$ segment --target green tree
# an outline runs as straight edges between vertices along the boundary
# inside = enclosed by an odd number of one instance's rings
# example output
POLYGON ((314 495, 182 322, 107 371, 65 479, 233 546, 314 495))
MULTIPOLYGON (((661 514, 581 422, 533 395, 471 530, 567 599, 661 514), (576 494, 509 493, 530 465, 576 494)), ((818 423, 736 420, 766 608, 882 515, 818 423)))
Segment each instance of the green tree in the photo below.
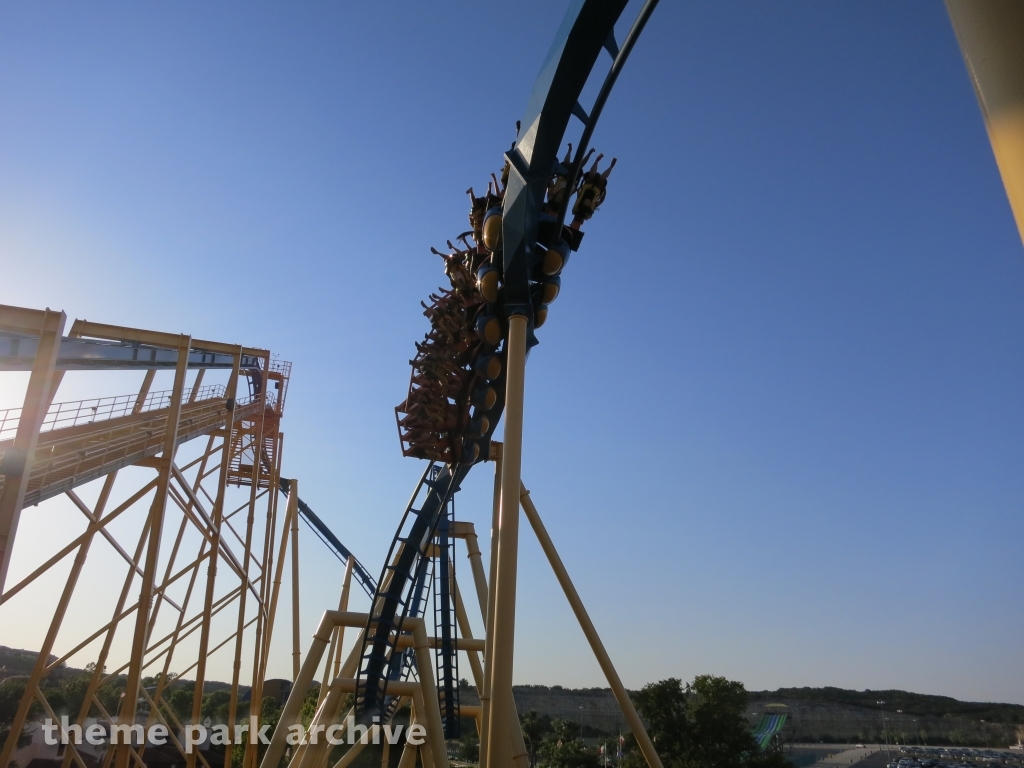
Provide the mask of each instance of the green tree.
MULTIPOLYGON (((688 752, 690 723, 687 714, 687 692, 678 678, 671 678, 645 686, 635 697, 635 705, 647 722, 649 735, 654 739, 657 751, 665 765, 671 765, 684 760, 688 752)), ((636 751, 631 751, 630 755, 637 755, 636 751)))
MULTIPOLYGON (((13 721, 27 686, 27 677, 13 677, 0 682, 0 727, 9 726, 13 721)), ((42 710, 36 702, 30 711, 30 717, 42 710)))
POLYGON ((47 691, 47 698, 57 716, 65 714, 72 718, 76 716, 80 710, 85 698, 89 683, 87 677, 66 679, 53 691, 47 691))
MULTIPOLYGON (((283 706, 278 705, 276 698, 269 696, 262 700, 260 713, 259 726, 268 725, 269 727, 267 733, 273 734, 276 729, 283 711, 283 706)), ((260 743, 257 749, 258 760, 260 763, 269 745, 260 743)))
MULTIPOLYGON (((532 738, 538 739, 543 733, 547 734, 536 751, 541 758, 540 765, 544 768, 598 768, 600 761, 595 751, 587 749, 579 738, 579 725, 571 720, 558 718, 551 719, 547 724, 547 718, 535 718, 540 722, 535 725, 533 717, 528 725, 524 717, 524 741, 527 737, 526 730, 533 730, 532 738)), ((528 718, 532 714, 536 717, 536 713, 527 713, 528 718)), ((534 758, 531 753, 531 763, 534 758)))
POLYGON ((562 740, 549 739, 543 745, 541 752, 544 759, 542 765, 546 768, 597 768, 600 764, 599 758, 595 752, 586 748, 578 739, 562 740))
POLYGON ((579 725, 571 720, 559 718, 554 718, 551 722, 551 728, 555 740, 565 742, 571 741, 576 739, 579 733, 579 725))
MULTIPOLYGON (((684 687, 679 679, 672 678, 648 685, 636 695, 635 702, 638 709, 648 723, 650 735, 664 764, 670 768, 782 768, 790 764, 779 754, 762 752, 753 737, 744 716, 748 695, 742 683, 708 675, 700 675, 684 687)), ((635 758, 627 762, 630 768, 635 758)))
POLYGON ((463 725, 462 730, 462 734, 459 741, 462 759, 473 764, 479 762, 479 739, 472 730, 473 725, 463 725))
POLYGON ((193 693, 181 688, 177 688, 164 695, 164 699, 180 723, 187 723, 191 721, 193 693))
POLYGON ((116 717, 120 710, 121 702, 124 692, 124 687, 125 683, 124 679, 115 679, 110 682, 100 687, 96 692, 96 696, 107 712, 116 717))
POLYGON ((688 718, 690 726, 690 762, 694 766, 723 768, 727 766, 739 766, 757 756, 759 751, 744 717, 747 701, 747 693, 742 683, 708 675, 700 675, 686 688, 689 694, 688 709, 688 718))
POLYGON ((320 689, 320 685, 311 685, 306 695, 300 710, 301 721, 304 727, 308 729, 315 715, 318 705, 320 689))
MULTIPOLYGON (((227 723, 230 699, 230 692, 227 690, 218 690, 204 696, 201 708, 201 714, 204 719, 208 717, 215 723, 227 723)), ((189 712, 191 712, 191 703, 189 706, 189 712)))
MULTIPOLYGON (((0 746, 4 743, 8 737, 11 727, 27 685, 27 677, 15 677, 0 681, 0 746)), ((38 703, 33 702, 29 711, 30 720, 42 711, 38 703)), ((24 734, 23 730, 18 742, 17 747, 26 746, 30 737, 24 734)))
POLYGON ((552 731, 551 721, 549 717, 542 717, 534 710, 529 710, 521 719, 521 728, 529 756, 531 768, 536 765, 538 756, 544 737, 552 731))

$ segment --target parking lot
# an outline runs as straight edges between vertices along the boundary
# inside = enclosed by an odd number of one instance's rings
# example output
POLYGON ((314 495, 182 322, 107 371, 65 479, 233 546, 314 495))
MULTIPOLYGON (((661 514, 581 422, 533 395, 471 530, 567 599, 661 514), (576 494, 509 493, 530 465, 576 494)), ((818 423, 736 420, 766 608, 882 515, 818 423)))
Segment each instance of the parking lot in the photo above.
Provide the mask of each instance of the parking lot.
POLYGON ((1016 767, 1024 765, 1024 751, 977 748, 937 747, 926 747, 906 746, 898 751, 899 756, 887 764, 887 768, 976 768, 981 765, 1016 767))

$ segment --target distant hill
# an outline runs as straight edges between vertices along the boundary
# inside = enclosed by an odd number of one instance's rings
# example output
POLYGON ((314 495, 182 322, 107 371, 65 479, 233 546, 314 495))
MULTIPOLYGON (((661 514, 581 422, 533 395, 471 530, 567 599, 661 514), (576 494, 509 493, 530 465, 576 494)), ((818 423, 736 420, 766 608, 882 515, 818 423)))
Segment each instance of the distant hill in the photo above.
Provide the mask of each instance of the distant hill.
MULTIPOLYGON (((0 644, 0 680, 12 677, 30 675, 38 657, 38 652, 9 648, 0 644)), ((51 663, 58 658, 51 654, 47 660, 51 663)), ((59 673, 59 669, 54 671, 59 673)))
MULTIPOLYGON (((913 744, 980 746, 1007 746, 1024 737, 1024 706, 1013 704, 963 702, 950 697, 934 696, 894 690, 876 691, 856 691, 828 687, 824 688, 784 688, 773 691, 750 691, 747 719, 753 726, 765 711, 765 704, 781 703, 789 707, 789 725, 785 734, 787 740, 802 742, 880 743, 886 741, 913 744), (878 705, 879 700, 885 701, 884 716, 878 705)), ((582 719, 585 730, 615 733, 626 726, 610 690, 605 688, 576 689, 534 685, 514 687, 514 695, 520 714, 532 709, 542 714, 578 722, 582 719)), ((475 693, 464 689, 465 703, 475 703, 475 693)))
POLYGON ((752 721, 765 711, 765 704, 784 703, 789 709, 788 739, 799 742, 894 742, 904 744, 917 744, 1006 747, 1024 737, 1024 706, 1014 704, 963 702, 950 697, 928 695, 896 690, 873 690, 857 691, 827 687, 823 688, 783 688, 773 691, 750 692, 748 715, 752 721), (878 701, 886 702, 880 708, 878 701))
POLYGON ((902 709, 903 715, 918 715, 934 717, 955 717, 992 723, 1015 724, 1024 724, 1024 705, 997 703, 963 702, 950 697, 920 694, 897 690, 869 690, 859 691, 830 687, 816 688, 805 687, 801 688, 781 688, 774 691, 751 692, 751 697, 796 699, 807 702, 829 702, 879 710, 878 701, 885 701, 884 708, 892 713, 902 709))
MULTIPOLYGON (((28 677, 31 673, 38 657, 38 652, 12 648, 0 644, 0 681, 28 677)), ((88 673, 84 670, 62 664, 46 676, 44 685, 54 685, 66 680, 80 677, 88 673)), ((208 680, 205 685, 205 691, 209 692, 221 690, 230 690, 230 683, 208 680)), ((248 697, 249 686, 239 685, 240 696, 244 699, 248 697)), ((51 654, 48 659, 48 663, 56 662, 57 656, 51 654)), ((125 675, 118 675, 117 679, 123 679, 125 675)), ((182 682, 189 682, 188 678, 183 678, 182 682)))

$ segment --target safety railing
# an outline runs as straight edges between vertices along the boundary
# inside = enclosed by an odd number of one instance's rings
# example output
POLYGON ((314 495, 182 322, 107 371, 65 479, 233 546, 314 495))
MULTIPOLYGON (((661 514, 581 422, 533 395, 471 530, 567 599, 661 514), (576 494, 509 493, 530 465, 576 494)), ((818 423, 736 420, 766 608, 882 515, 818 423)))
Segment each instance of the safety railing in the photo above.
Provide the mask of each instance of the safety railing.
MULTIPOLYGON (((107 420, 170 407, 173 389, 148 393, 140 404, 138 394, 97 398, 51 404, 39 431, 44 432, 107 420)), ((199 402, 225 397, 225 388, 222 384, 199 386, 193 398, 193 388, 185 388, 182 397, 182 403, 199 402)), ((0 409, 0 442, 14 438, 20 421, 22 408, 0 409)), ((237 405, 245 405, 251 399, 247 396, 238 399, 237 405)))
POLYGON ((292 363, 276 357, 270 359, 269 371, 272 373, 280 374, 282 382, 279 389, 272 389, 268 391, 268 403, 272 408, 280 413, 283 410, 292 368, 292 363), (273 399, 273 403, 270 403, 271 395, 274 395, 273 399))
POLYGON ((275 357, 270 360, 270 371, 280 373, 286 378, 290 378, 292 363, 288 361, 281 360, 280 358, 275 357))
POLYGON ((6 410, 0 410, 0 442, 11 439, 15 436, 21 413, 22 408, 13 408, 6 410))

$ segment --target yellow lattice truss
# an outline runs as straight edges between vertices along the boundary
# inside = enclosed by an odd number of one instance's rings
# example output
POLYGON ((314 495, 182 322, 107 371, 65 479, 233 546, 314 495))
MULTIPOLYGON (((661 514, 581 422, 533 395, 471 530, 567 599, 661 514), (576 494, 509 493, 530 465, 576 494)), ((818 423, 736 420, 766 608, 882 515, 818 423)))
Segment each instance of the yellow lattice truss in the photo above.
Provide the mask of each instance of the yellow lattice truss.
MULTIPOLYGON (((169 334, 76 321, 66 335, 64 313, 0 306, 0 333, 16 334, 37 344, 22 406, 0 412, 0 623, 6 639, 22 624, 39 655, 30 673, 10 677, 0 668, 0 684, 25 688, 10 730, 1 739, 0 765, 25 764, 33 757, 60 759, 62 768, 125 767, 172 762, 209 766, 214 758, 202 750, 186 751, 180 737, 182 721, 201 722, 203 697, 212 667, 231 678, 224 695, 228 723, 260 710, 278 598, 296 504, 278 504, 282 438, 280 427, 291 367, 263 350, 169 334), (60 402, 66 384, 100 381, 102 374, 80 369, 67 379, 59 363, 60 346, 69 339, 92 339, 171 350, 177 361, 163 372, 141 366, 118 377, 142 379, 132 394, 60 402), (163 724, 171 734, 165 746, 101 743, 46 747, 38 737, 39 720, 63 716, 80 726, 120 723, 163 724), (229 362, 215 371, 195 362, 216 356, 229 362), (172 378, 169 389, 154 391, 157 375, 172 378)), ((256 749, 248 744, 240 757, 246 766, 256 765, 256 749)))

